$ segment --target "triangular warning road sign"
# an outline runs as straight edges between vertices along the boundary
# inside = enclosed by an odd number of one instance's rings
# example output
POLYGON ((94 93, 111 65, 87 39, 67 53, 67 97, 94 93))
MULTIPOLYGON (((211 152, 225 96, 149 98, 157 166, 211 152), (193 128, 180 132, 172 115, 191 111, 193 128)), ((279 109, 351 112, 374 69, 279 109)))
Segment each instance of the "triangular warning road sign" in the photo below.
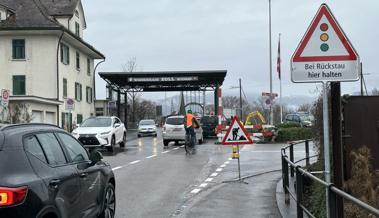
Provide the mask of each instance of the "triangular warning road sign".
POLYGON ((227 121, 227 119, 224 114, 222 114, 221 121, 227 121))
POLYGON ((358 59, 357 54, 346 36, 328 7, 326 4, 322 4, 298 47, 292 57, 292 62, 305 62, 328 61, 349 61, 358 59))
POLYGON ((228 145, 247 144, 253 144, 253 142, 249 136, 241 123, 237 117, 238 116, 235 116, 232 121, 222 142, 222 145, 228 145))

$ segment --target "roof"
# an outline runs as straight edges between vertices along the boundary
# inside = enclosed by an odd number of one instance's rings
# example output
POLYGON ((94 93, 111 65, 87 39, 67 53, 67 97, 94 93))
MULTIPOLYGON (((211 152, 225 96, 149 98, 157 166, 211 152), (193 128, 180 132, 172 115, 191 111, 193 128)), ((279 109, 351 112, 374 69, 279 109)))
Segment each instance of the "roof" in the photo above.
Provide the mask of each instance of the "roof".
MULTIPOLYGON (((0 23, 0 31, 27 30, 57 30, 65 32, 69 37, 66 38, 73 38, 79 42, 78 46, 82 45, 99 56, 95 58, 106 58, 103 54, 98 51, 92 46, 79 37, 55 20, 55 17, 63 16, 70 17, 74 16, 75 10, 80 1, 81 0, 1 0, 1 6, 15 14, 11 16, 6 20, 0 23)), ((61 32, 57 33, 61 35, 61 32)))
POLYGON ((216 88, 221 86, 227 73, 227 70, 208 70, 206 71, 164 71, 142 72, 99 72, 100 77, 104 79, 109 84, 125 91, 191 91, 189 90, 205 91, 209 90, 214 91, 216 88))

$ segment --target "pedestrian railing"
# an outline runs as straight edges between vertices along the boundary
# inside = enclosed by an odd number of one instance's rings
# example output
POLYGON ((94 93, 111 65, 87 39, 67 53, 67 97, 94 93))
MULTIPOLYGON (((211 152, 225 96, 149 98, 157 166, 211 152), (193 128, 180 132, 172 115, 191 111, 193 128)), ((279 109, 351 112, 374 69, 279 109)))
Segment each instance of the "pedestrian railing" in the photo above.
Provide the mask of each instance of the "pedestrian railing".
POLYGON ((331 218, 338 217, 337 212, 337 195, 354 204, 362 208, 375 216, 379 217, 379 210, 359 200, 337 188, 335 186, 332 182, 329 184, 303 169, 300 165, 296 165, 301 161, 306 161, 306 165, 309 166, 310 162, 308 161, 315 156, 309 156, 309 141, 313 140, 304 140, 300 141, 294 142, 288 146, 282 149, 281 153, 282 161, 282 174, 283 186, 285 194, 285 203, 288 204, 290 203, 290 194, 297 204, 297 217, 302 218, 304 213, 311 217, 314 217, 305 207, 303 204, 303 190, 305 178, 306 177, 321 185, 327 190, 328 194, 328 198, 329 217, 331 218), (297 145, 305 143, 305 147, 306 157, 295 162, 294 161, 294 145, 297 145), (290 176, 293 177, 296 175, 296 188, 295 193, 291 192, 289 184, 290 176), (289 154, 289 158, 287 155, 286 150, 289 154))

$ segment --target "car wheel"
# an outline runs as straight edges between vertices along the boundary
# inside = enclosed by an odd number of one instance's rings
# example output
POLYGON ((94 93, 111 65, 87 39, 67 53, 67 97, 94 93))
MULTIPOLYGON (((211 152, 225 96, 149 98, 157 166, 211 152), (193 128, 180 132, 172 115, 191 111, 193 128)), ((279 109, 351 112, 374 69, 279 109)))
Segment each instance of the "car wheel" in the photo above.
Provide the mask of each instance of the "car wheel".
POLYGON ((138 134, 138 138, 140 138, 142 136, 138 134))
POLYGON ((164 142, 163 140, 164 146, 168 146, 169 142, 168 140, 164 140, 164 142))
POLYGON ((109 146, 107 147, 108 151, 113 151, 113 150, 115 146, 115 136, 112 136, 111 142, 111 146, 109 146))
POLYGON ((124 141, 120 142, 120 147, 125 147, 126 141, 126 132, 124 132, 123 135, 123 140, 124 141))
POLYGON ((103 208, 102 212, 99 217, 100 218, 114 218, 115 216, 116 203, 115 190, 113 184, 109 183, 108 184, 103 201, 103 208))
POLYGON ((179 145, 179 141, 175 141, 175 145, 179 145))
POLYGON ((157 133, 155 133, 154 137, 157 137, 157 133))

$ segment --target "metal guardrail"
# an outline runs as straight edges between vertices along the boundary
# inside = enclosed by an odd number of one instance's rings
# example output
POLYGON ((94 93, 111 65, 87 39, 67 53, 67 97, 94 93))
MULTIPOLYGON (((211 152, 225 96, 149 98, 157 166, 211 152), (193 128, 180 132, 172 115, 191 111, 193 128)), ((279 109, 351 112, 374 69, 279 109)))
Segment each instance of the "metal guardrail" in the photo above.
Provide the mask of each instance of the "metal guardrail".
POLYGON ((300 165, 296 165, 299 161, 306 160, 306 165, 309 166, 309 158, 311 158, 309 155, 309 142, 314 140, 304 140, 293 143, 290 143, 290 145, 282 149, 281 153, 282 161, 282 172, 283 186, 285 193, 285 200, 286 204, 290 204, 290 200, 289 196, 291 195, 297 203, 297 217, 302 218, 304 211, 309 217, 314 217, 305 207, 303 204, 303 192, 304 178, 307 177, 311 179, 326 188, 328 192, 329 204, 330 212, 329 216, 332 218, 338 217, 337 211, 337 195, 351 202, 372 214, 379 217, 379 210, 359 200, 337 188, 335 186, 332 182, 329 184, 315 176, 303 169, 302 169, 300 165), (294 163, 294 157, 293 146, 301 143, 305 143, 306 153, 306 158, 300 160, 294 163), (296 193, 291 193, 289 186, 289 173, 293 178, 296 170, 296 193), (286 149, 289 149, 290 158, 286 154, 286 149))

